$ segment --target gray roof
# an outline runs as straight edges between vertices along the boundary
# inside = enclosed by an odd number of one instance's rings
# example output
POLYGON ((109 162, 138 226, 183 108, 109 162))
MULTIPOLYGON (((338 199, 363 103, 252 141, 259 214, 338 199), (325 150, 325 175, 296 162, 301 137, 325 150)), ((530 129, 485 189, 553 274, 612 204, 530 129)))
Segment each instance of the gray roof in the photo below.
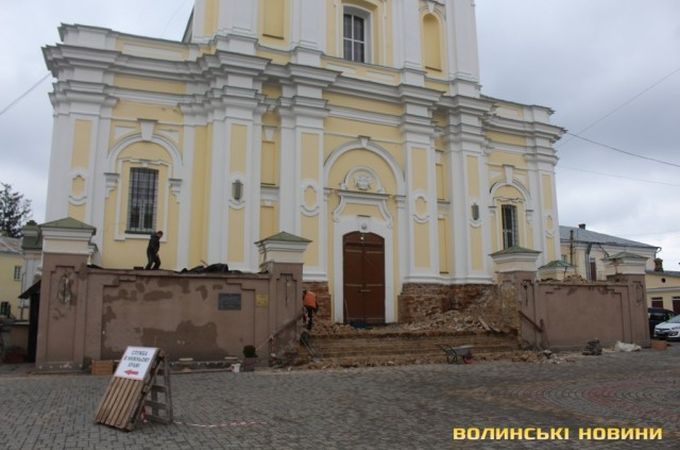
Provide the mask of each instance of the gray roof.
POLYGON ((656 249, 660 247, 626 239, 576 227, 560 226, 560 240, 564 243, 569 242, 570 238, 570 232, 574 230, 574 242, 608 245, 622 247, 631 247, 649 249, 656 249))
POLYGON ((497 256, 513 254, 540 254, 540 251, 533 250, 518 246, 514 246, 504 249, 503 249, 494 253, 490 254, 490 256, 497 256))
POLYGON ((0 236, 0 253, 5 253, 21 255, 21 238, 15 238, 4 236, 0 236))

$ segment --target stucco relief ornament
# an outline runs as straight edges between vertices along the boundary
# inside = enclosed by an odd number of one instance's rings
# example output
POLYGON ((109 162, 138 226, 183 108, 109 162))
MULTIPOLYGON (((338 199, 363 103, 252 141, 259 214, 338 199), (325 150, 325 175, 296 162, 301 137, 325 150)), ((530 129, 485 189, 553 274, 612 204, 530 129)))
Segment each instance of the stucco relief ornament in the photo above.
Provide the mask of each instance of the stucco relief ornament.
POLYGON ((355 185, 358 190, 365 191, 369 191, 372 187, 373 179, 371 175, 367 173, 357 173, 355 176, 355 185))
POLYGON ((70 306, 72 299, 72 281, 69 273, 64 273, 60 278, 58 283, 57 294, 57 298, 59 302, 65 305, 70 306))

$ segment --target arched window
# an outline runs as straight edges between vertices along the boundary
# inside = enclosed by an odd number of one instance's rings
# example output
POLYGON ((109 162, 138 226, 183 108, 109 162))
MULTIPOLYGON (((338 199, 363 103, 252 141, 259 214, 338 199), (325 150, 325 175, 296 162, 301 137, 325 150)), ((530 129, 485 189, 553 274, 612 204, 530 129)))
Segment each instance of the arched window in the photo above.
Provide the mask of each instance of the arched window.
POLYGON ((359 62, 368 62, 370 59, 370 14, 366 11, 352 7, 345 7, 343 17, 343 58, 350 61, 359 62))
POLYGON ((423 17, 423 52, 424 66, 429 69, 438 70, 442 70, 441 45, 442 35, 441 37, 439 20, 432 14, 428 14, 423 17))

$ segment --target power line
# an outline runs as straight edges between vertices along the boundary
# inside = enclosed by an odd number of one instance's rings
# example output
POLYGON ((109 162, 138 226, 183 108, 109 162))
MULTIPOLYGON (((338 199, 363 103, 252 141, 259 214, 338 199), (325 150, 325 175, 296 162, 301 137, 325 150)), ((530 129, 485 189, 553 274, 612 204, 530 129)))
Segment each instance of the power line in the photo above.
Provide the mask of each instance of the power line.
POLYGON ((188 0, 185 0, 181 2, 181 3, 176 9, 170 17, 163 29, 163 30, 160 35, 161 36, 165 36, 166 31, 170 24, 175 18, 176 16, 180 11, 188 2, 188 0))
MULTIPOLYGON (((574 134, 579 135, 592 128, 632 102, 680 71, 680 66, 659 79, 615 108, 596 120, 574 134)), ((571 138, 557 144, 556 147, 565 145, 573 139, 571 138)))
POLYGON ((568 132, 566 133, 576 138, 620 153, 630 156, 654 162, 680 168, 680 164, 646 156, 620 149, 616 147, 589 139, 574 133, 568 132))
POLYGON ((676 184, 658 181, 649 180, 621 175, 612 174, 584 169, 565 166, 560 164, 557 167, 558 170, 563 169, 574 171, 582 172, 604 176, 623 179, 640 182, 663 185, 667 186, 676 187, 680 187, 680 184, 676 184))
POLYGON ((46 79, 52 74, 49 72, 46 74, 26 91, 10 103, 4 108, 0 112, 0 116, 1 116, 36 88, 46 79))

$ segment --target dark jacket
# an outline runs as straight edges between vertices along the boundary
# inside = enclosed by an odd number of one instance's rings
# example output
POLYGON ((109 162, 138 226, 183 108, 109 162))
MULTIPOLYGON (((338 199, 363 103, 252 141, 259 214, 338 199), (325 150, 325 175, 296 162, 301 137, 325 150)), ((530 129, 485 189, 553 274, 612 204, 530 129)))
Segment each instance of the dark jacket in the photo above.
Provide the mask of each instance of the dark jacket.
POLYGON ((149 243, 147 249, 147 253, 152 254, 157 254, 159 250, 160 246, 160 237, 155 233, 151 235, 149 243))

